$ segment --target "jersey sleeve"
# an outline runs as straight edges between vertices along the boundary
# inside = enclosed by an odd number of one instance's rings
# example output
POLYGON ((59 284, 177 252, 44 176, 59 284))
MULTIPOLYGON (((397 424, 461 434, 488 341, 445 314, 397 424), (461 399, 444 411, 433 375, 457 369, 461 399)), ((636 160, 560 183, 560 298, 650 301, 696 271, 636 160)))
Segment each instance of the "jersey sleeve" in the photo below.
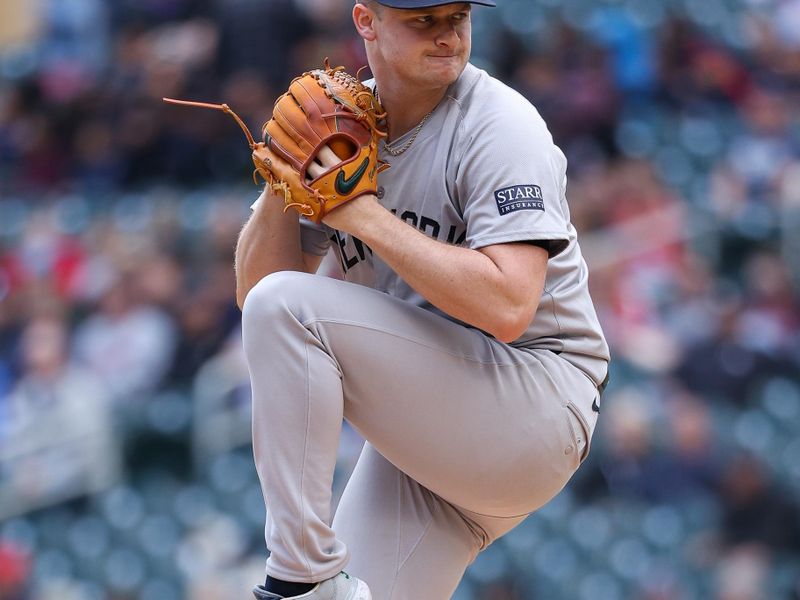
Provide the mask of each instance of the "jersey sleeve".
POLYGON ((332 229, 323 224, 318 225, 304 218, 300 218, 300 236, 302 251, 305 253, 317 256, 325 256, 331 244, 332 229))
POLYGON ((455 168, 455 199, 462 212, 467 227, 466 242, 470 248, 479 248, 494 244, 514 242, 532 242, 544 247, 551 258, 564 250, 571 239, 568 210, 565 199, 566 177, 566 158, 555 145, 545 124, 537 112, 525 99, 514 92, 501 93, 497 101, 463 117, 456 143, 463 149, 455 168))

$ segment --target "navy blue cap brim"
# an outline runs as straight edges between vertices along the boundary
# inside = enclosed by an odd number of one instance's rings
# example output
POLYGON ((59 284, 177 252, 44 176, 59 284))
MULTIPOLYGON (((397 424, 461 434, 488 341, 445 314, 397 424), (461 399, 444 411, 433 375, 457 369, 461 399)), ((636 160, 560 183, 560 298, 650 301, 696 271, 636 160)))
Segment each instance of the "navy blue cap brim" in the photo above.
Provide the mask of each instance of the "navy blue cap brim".
POLYGON ((406 0, 378 0, 379 3, 388 7, 402 9, 406 9, 425 8, 450 4, 456 4, 464 2, 486 6, 495 7, 496 3, 495 0, 406 0))

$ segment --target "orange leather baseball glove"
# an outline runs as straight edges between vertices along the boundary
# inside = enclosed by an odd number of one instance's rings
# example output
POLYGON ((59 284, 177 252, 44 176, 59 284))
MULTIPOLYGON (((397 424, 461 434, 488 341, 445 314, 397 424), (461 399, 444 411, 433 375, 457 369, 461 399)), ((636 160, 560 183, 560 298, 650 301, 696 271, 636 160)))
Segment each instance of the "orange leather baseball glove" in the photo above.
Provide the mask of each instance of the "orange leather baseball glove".
POLYGON ((262 127, 263 141, 256 143, 246 125, 226 104, 212 104, 164 98, 165 102, 218 109, 232 115, 243 129, 253 151, 252 156, 255 167, 254 178, 257 172, 272 190, 283 195, 286 209, 293 208, 317 224, 335 208, 361 195, 377 192, 377 174, 389 166, 377 157, 379 139, 386 135, 379 125, 385 115, 371 90, 341 67, 331 68, 326 59, 324 68, 309 71, 294 79, 286 92, 276 101, 272 117, 262 127), (341 161, 314 178, 307 169, 325 145, 329 147, 341 161))

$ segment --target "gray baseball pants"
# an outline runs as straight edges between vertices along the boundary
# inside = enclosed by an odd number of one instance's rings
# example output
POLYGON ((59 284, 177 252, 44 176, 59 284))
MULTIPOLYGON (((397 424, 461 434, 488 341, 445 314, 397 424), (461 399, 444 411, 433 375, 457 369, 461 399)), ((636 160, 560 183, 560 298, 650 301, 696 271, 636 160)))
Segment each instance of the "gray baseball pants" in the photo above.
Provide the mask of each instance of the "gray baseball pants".
POLYGON ((593 382, 577 368, 550 351, 516 349, 438 315, 364 286, 297 272, 280 272, 265 277, 249 292, 243 310, 243 338, 253 391, 253 440, 255 461, 267 508, 266 543, 271 552, 266 568, 268 575, 288 581, 315 582, 333 576, 344 568, 369 584, 375 600, 447 600, 477 553, 559 493, 587 452, 596 417, 590 407, 598 392, 593 382), (343 417, 368 441, 332 519, 332 482, 343 417))

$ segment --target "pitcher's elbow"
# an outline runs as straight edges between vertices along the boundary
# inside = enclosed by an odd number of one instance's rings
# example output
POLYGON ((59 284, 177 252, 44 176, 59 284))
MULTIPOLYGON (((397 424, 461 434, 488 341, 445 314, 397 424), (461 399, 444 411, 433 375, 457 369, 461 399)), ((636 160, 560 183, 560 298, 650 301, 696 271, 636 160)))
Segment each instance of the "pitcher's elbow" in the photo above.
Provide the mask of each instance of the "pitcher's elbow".
POLYGON ((528 329, 535 315, 535 306, 532 310, 526 307, 515 311, 509 309, 505 319, 498 323, 496 329, 492 333, 496 339, 504 343, 510 343, 520 338, 528 329))
POLYGON ((499 341, 504 343, 509 344, 516 340, 524 333, 524 329, 514 328, 502 328, 504 329, 499 329, 493 334, 495 338, 499 341))

